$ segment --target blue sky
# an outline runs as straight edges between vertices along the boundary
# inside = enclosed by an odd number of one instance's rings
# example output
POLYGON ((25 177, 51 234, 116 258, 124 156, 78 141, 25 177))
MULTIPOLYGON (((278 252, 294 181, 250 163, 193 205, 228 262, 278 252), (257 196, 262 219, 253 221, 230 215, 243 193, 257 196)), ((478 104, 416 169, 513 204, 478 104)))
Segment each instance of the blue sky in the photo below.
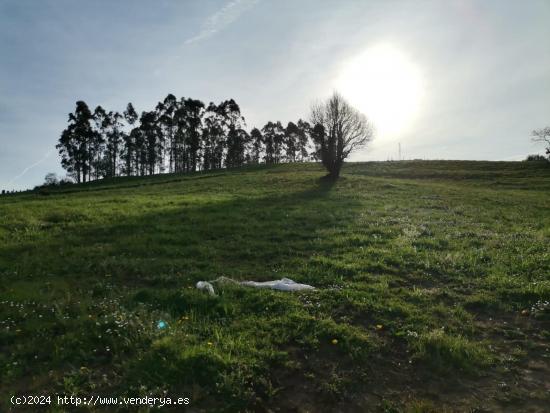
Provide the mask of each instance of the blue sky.
POLYGON ((240 105, 249 127, 262 126, 267 120, 287 121, 307 118, 311 102, 329 95, 335 88, 337 78, 354 57, 378 45, 389 45, 408 59, 421 76, 423 95, 414 121, 398 133, 378 135, 370 147, 354 155, 353 160, 383 160, 397 156, 397 142, 401 142, 405 158, 516 160, 543 150, 529 141, 530 130, 550 125, 550 2, 546 0, 409 1, 237 0, 169 1, 0 0, 0 189, 26 189, 42 182, 46 172, 63 173, 54 147, 76 100, 85 100, 92 108, 99 104, 110 110, 122 110, 130 100, 139 111, 151 108, 168 93, 210 101, 234 98, 240 105))

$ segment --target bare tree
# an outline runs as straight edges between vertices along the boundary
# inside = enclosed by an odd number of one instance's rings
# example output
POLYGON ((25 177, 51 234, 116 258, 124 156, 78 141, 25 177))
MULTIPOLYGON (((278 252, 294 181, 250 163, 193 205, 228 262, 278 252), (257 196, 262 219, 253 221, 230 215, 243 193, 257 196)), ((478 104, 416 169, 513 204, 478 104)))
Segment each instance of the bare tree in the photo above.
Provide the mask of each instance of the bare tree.
POLYGON ((531 133, 533 143, 534 142, 538 143, 542 143, 546 145, 546 153, 549 157, 550 159, 550 127, 544 127, 544 128, 533 130, 531 133))
POLYGON ((342 96, 335 92, 327 101, 312 106, 310 118, 313 126, 312 136, 317 152, 317 156, 328 171, 331 179, 338 179, 344 161, 352 152, 365 146, 373 138, 374 130, 367 117, 349 104, 342 96))

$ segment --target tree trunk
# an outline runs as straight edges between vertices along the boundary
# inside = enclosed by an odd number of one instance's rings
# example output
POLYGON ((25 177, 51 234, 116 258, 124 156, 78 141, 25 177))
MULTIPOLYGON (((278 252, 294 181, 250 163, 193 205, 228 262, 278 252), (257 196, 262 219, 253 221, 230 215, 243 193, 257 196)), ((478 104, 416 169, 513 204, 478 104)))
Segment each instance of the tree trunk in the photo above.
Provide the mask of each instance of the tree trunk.
POLYGON ((342 163, 340 162, 334 162, 330 171, 329 174, 330 179, 335 180, 336 180, 339 178, 342 165, 342 163))

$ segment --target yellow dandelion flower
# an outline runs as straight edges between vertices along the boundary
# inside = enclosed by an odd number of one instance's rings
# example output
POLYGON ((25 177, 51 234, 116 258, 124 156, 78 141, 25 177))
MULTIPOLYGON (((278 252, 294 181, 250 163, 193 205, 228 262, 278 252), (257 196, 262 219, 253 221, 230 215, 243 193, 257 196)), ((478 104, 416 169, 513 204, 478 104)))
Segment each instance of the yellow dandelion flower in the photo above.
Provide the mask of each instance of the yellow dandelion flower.
POLYGON ((333 345, 334 345, 338 344, 338 340, 336 339, 334 339, 331 341, 333 345))
POLYGON ((379 324, 377 324, 376 327, 377 330, 379 330, 383 329, 383 325, 379 324))

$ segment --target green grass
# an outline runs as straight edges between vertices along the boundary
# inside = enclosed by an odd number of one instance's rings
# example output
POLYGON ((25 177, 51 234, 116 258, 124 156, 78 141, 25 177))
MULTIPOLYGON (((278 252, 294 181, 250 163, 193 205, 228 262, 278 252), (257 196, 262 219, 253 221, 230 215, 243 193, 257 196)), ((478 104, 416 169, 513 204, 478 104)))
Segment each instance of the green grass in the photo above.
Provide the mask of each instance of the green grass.
POLYGON ((0 198, 0 411, 10 409, 10 395, 52 394, 191 397, 191 406, 200 411, 261 411, 279 406, 280 411, 445 411, 478 409, 543 411, 550 401, 547 391, 550 357, 550 167, 536 163, 450 161, 418 161, 347 164, 335 185, 321 180, 324 172, 315 164, 285 165, 203 173, 115 179, 0 198), (318 287, 315 291, 289 293, 223 285, 214 298, 193 287, 198 280, 211 280, 221 276, 258 281, 286 277, 318 287), (163 330, 156 327, 161 319, 168 324, 163 330))

